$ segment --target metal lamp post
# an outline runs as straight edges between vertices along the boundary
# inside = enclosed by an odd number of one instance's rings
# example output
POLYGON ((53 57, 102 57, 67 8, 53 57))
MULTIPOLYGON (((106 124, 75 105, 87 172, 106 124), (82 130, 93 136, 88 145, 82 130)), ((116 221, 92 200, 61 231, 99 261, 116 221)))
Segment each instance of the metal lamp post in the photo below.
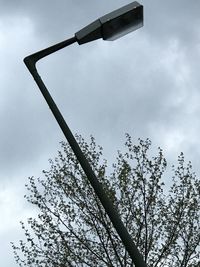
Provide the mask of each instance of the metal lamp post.
POLYGON ((44 83, 38 73, 36 67, 36 62, 41 59, 59 50, 76 42, 80 45, 103 37, 104 40, 114 40, 143 26, 143 6, 135 1, 100 18, 95 21, 76 33, 75 36, 69 39, 37 52, 26 57, 24 61, 26 65, 33 77, 46 101, 53 114, 65 136, 89 180, 95 192, 102 204, 106 212, 113 224, 132 260, 136 267, 147 267, 147 266, 124 225, 116 209, 109 198, 106 194, 101 184, 98 180, 88 161, 84 155, 58 108, 47 89, 44 83))

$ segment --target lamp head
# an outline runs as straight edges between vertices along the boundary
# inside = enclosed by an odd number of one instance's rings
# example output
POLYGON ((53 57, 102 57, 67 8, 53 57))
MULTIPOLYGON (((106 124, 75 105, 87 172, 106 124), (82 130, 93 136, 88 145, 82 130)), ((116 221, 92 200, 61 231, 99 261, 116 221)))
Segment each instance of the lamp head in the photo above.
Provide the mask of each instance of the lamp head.
POLYGON ((102 38, 105 40, 115 40, 143 26, 143 6, 141 5, 137 2, 133 2, 104 16, 99 19, 102 25, 102 38))
POLYGON ((101 38, 105 40, 115 40, 143 26, 143 6, 139 4, 136 0, 135 2, 129 4, 110 13, 98 19, 81 30, 75 34, 78 43, 81 44, 95 40, 101 38))

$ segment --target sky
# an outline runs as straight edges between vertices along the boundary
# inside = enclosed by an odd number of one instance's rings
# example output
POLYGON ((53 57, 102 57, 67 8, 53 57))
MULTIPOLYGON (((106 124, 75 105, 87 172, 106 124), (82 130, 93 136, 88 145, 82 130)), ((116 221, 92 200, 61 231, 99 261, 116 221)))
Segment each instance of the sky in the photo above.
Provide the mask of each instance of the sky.
MULTIPOLYGON (((164 1, 156 0, 143 0, 139 2, 144 5, 144 27, 113 42, 99 40, 80 46, 76 43, 42 60, 38 64, 39 72, 73 132, 80 134, 88 141, 91 134, 96 138, 98 144, 104 146, 105 158, 113 160, 117 150, 122 148, 127 131, 136 140, 140 138, 151 138, 153 150, 160 146, 169 162, 174 163, 182 150, 188 160, 192 161, 194 171, 199 175, 200 142, 199 138, 200 126, 200 77, 199 72, 200 50, 200 1, 194 0, 168 0, 164 1)), ((63 135, 26 67, 23 62, 24 57, 39 50, 71 37, 83 27, 105 14, 130 3, 130 1, 114 0, 62 0, 56 1, 50 0, 36 1, 22 0, 17 1, 5 0, 0 0, 0 119, 1 123, 0 140, 0 250, 1 266, 8 267, 18 266, 14 261, 10 242, 24 238, 18 222, 31 216, 35 212, 32 206, 28 205, 23 197, 26 192, 25 185, 29 176, 41 176, 42 170, 49 167, 48 159, 55 157, 60 146, 59 142, 64 139, 63 135)))

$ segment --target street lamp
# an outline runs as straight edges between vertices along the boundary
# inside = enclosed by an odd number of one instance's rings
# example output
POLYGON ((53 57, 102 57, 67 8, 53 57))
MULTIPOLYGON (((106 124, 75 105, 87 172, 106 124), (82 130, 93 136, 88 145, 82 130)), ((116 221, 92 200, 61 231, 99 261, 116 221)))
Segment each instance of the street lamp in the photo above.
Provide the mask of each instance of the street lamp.
POLYGON ((37 52, 26 57, 24 61, 26 65, 33 77, 46 101, 53 114, 64 134, 84 171, 92 186, 95 192, 102 204, 106 212, 113 224, 132 260, 136 267, 147 267, 141 255, 120 218, 118 212, 105 192, 101 184, 98 180, 88 161, 84 155, 72 133, 59 110, 38 73, 36 67, 36 62, 41 59, 59 50, 76 42, 80 45, 103 37, 104 40, 114 40, 143 26, 143 6, 135 1, 100 18, 95 21, 76 33, 74 37, 37 52))

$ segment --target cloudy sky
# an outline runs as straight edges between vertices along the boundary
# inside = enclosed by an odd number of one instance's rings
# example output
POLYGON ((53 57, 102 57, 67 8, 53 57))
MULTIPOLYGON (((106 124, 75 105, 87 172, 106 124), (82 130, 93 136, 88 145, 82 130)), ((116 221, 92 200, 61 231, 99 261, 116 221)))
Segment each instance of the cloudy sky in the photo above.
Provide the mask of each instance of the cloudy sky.
MULTIPOLYGON (((194 0, 168 0, 164 1, 156 0, 141 0, 145 13, 145 22, 144 27, 114 42, 107 42, 100 40, 81 46, 75 44, 41 61, 38 65, 39 71, 73 132, 82 134, 87 140, 92 133, 96 138, 98 143, 104 147, 106 157, 111 159, 118 149, 123 146, 125 132, 130 133, 135 139, 139 137, 151 139, 155 148, 161 145, 168 160, 173 163, 181 151, 185 153, 187 160, 191 160, 195 171, 199 173, 200 141, 199 137, 200 127, 200 77, 199 73, 200 51, 200 1, 194 0)), ((16 267, 9 242, 24 238, 20 228, 19 221, 28 217, 33 213, 32 207, 27 205, 23 197, 25 190, 24 186, 28 176, 40 176, 42 170, 48 168, 48 159, 54 157, 59 147, 59 141, 64 139, 62 134, 38 89, 23 62, 24 57, 36 51, 63 40, 74 36, 77 31, 99 17, 130 2, 126 0, 57 0, 30 1, 24 0, 15 1, 9 0, 0 0, 0 119, 1 123, 0 140, 0 249, 1 266, 8 267, 16 267)))

